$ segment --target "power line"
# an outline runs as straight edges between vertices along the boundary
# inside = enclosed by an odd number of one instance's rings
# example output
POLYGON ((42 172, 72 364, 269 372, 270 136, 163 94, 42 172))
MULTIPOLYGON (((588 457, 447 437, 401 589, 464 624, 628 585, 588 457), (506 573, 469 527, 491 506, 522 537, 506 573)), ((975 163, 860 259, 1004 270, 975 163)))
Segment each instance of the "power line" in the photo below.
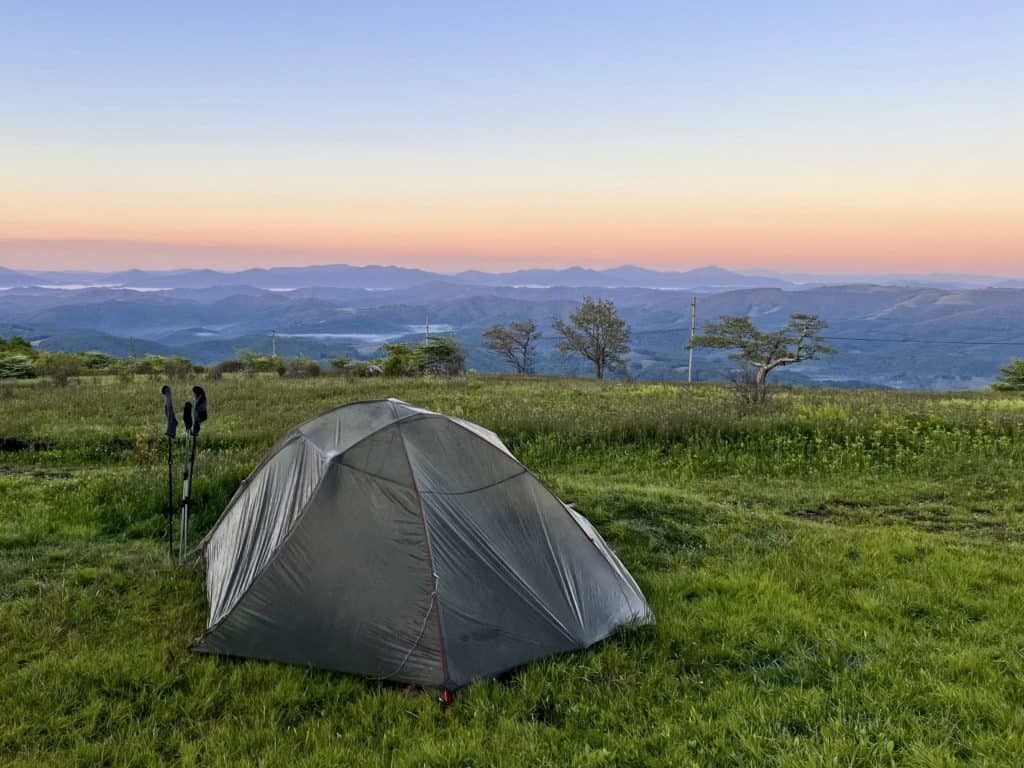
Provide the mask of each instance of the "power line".
POLYGON ((829 340, 856 341, 886 343, 944 344, 949 345, 988 346, 992 345, 1003 346, 1024 346, 1024 340, 1018 341, 950 340, 901 338, 879 338, 835 336, 825 336, 824 339, 829 340))
MULTIPOLYGON (((951 345, 984 346, 1005 346, 1024 347, 1024 339, 1016 341, 998 340, 950 340, 905 338, 888 338, 822 335, 820 338, 827 341, 856 341, 878 343, 901 343, 951 345)), ((641 330, 633 330, 631 335, 638 336, 671 333, 682 334, 687 333, 688 329, 684 327, 641 330)), ((985 329, 988 330, 997 331, 1000 329, 985 329)))

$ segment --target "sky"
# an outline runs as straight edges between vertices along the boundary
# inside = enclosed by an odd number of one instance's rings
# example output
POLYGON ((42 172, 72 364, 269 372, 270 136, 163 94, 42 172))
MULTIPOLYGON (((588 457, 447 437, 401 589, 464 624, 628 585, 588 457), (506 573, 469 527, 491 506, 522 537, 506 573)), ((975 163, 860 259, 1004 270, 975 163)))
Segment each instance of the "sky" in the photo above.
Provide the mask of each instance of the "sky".
POLYGON ((376 3, 0 2, 0 266, 39 269, 211 266, 226 269, 301 263, 392 263, 440 270, 636 264, 666 270, 715 264, 736 269, 830 272, 961 272, 1024 275, 1024 3, 972 1, 629 3, 376 3))

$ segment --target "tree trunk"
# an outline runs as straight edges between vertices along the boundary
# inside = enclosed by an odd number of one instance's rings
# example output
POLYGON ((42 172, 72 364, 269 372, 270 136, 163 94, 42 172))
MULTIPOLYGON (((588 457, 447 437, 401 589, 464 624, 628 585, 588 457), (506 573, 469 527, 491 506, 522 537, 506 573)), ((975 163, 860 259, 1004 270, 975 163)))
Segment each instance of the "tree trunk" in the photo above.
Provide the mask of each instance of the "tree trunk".
POLYGON ((765 367, 760 367, 757 369, 756 380, 756 396, 758 404, 766 400, 766 381, 769 369, 765 367))

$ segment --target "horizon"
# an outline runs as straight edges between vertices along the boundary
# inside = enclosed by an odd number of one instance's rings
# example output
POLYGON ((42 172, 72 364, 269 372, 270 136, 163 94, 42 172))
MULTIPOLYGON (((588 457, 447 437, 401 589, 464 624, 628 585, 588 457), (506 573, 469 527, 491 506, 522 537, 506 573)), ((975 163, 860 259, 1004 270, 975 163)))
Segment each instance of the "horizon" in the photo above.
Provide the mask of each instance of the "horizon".
POLYGON ((226 271, 316 263, 379 263, 444 272, 634 265, 666 272, 713 265, 736 271, 1024 276, 1024 154, 1019 151, 1024 109, 1005 95, 1022 82, 1024 55, 1014 32, 1024 24, 1024 7, 1013 4, 867 3, 845 8, 781 1, 767 6, 670 4, 635 9, 523 6, 502 15, 457 2, 410 9, 314 6, 301 13, 183 4, 169 10, 122 7, 112 14, 88 14, 74 4, 9 10, 0 33, 0 81, 7 98, 0 158, 6 181, 0 188, 0 263, 12 269, 97 271, 205 267, 226 271))
POLYGON ((0 238, 0 267, 27 274, 66 273, 106 274, 133 270, 168 273, 207 269, 228 274, 239 273, 249 270, 295 269, 340 266, 393 268, 419 270, 443 276, 453 276, 467 271, 498 275, 521 271, 582 269, 603 272, 627 268, 633 268, 666 273, 678 273, 717 269, 752 276, 787 278, 811 277, 868 279, 873 278, 991 278, 1013 280, 1024 278, 1024 263, 1015 271, 994 272, 984 271, 898 270, 885 271, 847 269, 786 269, 768 265, 757 265, 747 268, 699 260, 662 264, 646 264, 639 261, 610 261, 606 263, 558 262, 525 262, 505 268, 482 266, 448 269, 433 266, 428 260, 409 265, 398 258, 381 255, 368 255, 362 258, 342 255, 332 259, 331 254, 318 251, 299 252, 294 249, 200 244, 152 243, 133 241, 91 241, 7 240, 0 238), (198 254, 199 264, 190 264, 187 258, 180 264, 141 264, 136 261, 122 262, 116 259, 105 265, 96 265, 92 256, 96 250, 122 250, 126 248, 142 251, 177 251, 194 256, 198 254), (8 253, 22 248, 30 253, 24 260, 33 265, 38 264, 39 250, 78 248, 89 250, 89 266, 18 266, 8 253), (237 255, 259 254, 244 265, 208 265, 201 263, 213 250, 237 255), (267 256, 290 254, 310 258, 292 262, 268 261, 267 256))

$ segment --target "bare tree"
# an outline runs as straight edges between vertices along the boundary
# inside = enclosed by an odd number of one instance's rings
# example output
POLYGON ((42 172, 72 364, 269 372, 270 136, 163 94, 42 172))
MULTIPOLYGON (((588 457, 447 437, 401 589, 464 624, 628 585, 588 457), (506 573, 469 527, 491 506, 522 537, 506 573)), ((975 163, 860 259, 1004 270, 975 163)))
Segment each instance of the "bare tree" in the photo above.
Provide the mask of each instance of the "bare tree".
POLYGON ((509 323, 506 327, 497 323, 484 331, 483 335, 486 340, 484 346, 501 354, 508 363, 512 365, 518 374, 527 374, 533 372, 533 363, 538 341, 542 336, 535 322, 531 321, 509 323))
POLYGON ((564 355, 572 353, 579 354, 594 364, 597 378, 603 380, 606 370, 627 375, 627 369, 623 356, 629 353, 630 328, 619 315, 612 300, 585 297, 582 304, 570 315, 568 324, 559 318, 552 323, 554 328, 563 338, 557 344, 558 350, 564 355))
POLYGON ((739 377, 745 384, 746 398, 754 402, 763 402, 766 395, 766 381, 770 372, 777 368, 812 360, 824 355, 836 354, 836 350, 824 344, 824 338, 821 334, 828 324, 816 314, 792 314, 787 325, 775 332, 762 332, 745 316, 722 316, 718 322, 707 324, 699 335, 691 340, 690 346, 737 350, 730 358, 744 364, 747 372, 739 377))

